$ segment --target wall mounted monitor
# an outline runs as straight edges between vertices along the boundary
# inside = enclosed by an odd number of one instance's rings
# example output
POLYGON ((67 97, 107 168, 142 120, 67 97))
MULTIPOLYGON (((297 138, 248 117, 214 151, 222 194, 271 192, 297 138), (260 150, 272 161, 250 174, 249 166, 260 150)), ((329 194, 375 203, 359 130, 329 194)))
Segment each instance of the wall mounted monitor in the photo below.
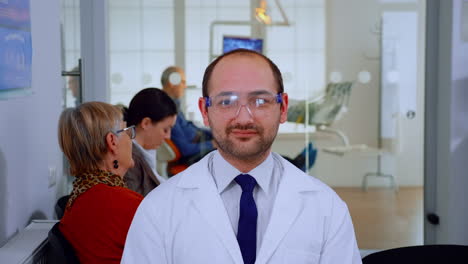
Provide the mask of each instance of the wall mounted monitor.
POLYGON ((252 50, 261 53, 263 52, 263 39, 254 38, 238 36, 223 36, 223 53, 229 52, 229 51, 241 48, 252 50))

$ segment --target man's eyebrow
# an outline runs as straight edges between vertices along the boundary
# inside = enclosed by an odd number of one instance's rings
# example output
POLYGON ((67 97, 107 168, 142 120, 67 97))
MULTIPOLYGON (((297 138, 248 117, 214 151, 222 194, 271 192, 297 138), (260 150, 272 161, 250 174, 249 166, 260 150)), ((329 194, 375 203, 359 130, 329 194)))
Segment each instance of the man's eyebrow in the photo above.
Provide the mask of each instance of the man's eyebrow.
MULTIPOLYGON (((271 92, 267 90, 257 90, 255 91, 250 92, 246 95, 250 96, 261 95, 267 94, 271 94, 271 92)), ((223 91, 225 92, 221 92, 215 96, 226 96, 239 95, 239 93, 231 91, 223 91)))
POLYGON ((230 91, 226 91, 222 92, 216 95, 217 96, 225 96, 238 95, 238 93, 230 91))
POLYGON ((254 95, 260 95, 267 94, 271 94, 271 92, 266 90, 259 90, 255 91, 248 93, 249 96, 254 95))

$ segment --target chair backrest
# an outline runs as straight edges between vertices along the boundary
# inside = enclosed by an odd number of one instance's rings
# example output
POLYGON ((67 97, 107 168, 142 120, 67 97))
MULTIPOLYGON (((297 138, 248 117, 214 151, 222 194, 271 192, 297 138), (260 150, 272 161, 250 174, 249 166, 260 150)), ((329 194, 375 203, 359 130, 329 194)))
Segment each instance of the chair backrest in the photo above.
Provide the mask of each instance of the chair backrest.
POLYGON ((309 124, 314 125, 329 125, 339 118, 341 113, 343 113, 348 105, 351 91, 352 83, 350 82, 345 82, 341 83, 329 83, 326 89, 326 93, 323 101, 319 102, 313 102, 309 104, 309 124))
POLYGON ((157 161, 165 161, 167 162, 179 159, 181 157, 181 153, 173 142, 173 141, 169 139, 165 139, 161 145, 157 150, 157 161))
POLYGON ((415 246, 396 248, 372 253, 362 258, 363 264, 392 264, 396 263, 401 264, 409 264, 422 263, 427 264, 438 263, 436 264, 445 263, 468 263, 468 246, 462 245, 423 245, 419 246, 415 246))
POLYGON ((169 162, 178 160, 181 156, 181 152, 173 142, 173 141, 169 139, 165 139, 165 140, 161 146, 157 149, 156 162, 157 166, 157 170, 160 175, 166 178, 168 177, 167 167, 169 162))
POLYGON ((55 206, 55 211, 57 218, 58 219, 60 220, 63 216, 68 200, 70 196, 71 195, 65 195, 58 199, 58 200, 55 206))
POLYGON ((48 242, 50 246, 49 249, 48 263, 52 263, 53 264, 57 263, 78 264, 79 261, 71 245, 63 235, 59 228, 59 223, 58 221, 48 233, 48 242))
MULTIPOLYGON (((351 92, 352 82, 344 82, 340 83, 329 83, 325 90, 325 94, 318 99, 308 103, 309 119, 309 125, 326 125, 328 126, 340 117, 340 114, 344 112, 349 103, 350 94, 351 92)), ((306 106, 305 101, 296 101, 295 104, 290 99, 290 106, 288 109, 288 121, 300 123, 304 123, 305 119, 306 106)))

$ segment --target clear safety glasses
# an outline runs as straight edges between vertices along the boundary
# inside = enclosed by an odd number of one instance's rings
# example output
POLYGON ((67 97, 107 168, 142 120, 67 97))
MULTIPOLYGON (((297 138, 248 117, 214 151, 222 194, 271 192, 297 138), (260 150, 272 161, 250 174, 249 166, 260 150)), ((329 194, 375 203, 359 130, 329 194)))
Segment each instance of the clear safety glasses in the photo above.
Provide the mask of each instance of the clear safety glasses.
POLYGON ((265 91, 261 91, 248 94, 244 98, 237 93, 233 92, 225 92, 215 96, 211 97, 205 97, 205 105, 210 108, 228 118, 236 117, 239 113, 242 106, 245 106, 247 110, 251 116, 260 117, 267 113, 277 104, 282 103, 282 93, 273 94, 265 91))

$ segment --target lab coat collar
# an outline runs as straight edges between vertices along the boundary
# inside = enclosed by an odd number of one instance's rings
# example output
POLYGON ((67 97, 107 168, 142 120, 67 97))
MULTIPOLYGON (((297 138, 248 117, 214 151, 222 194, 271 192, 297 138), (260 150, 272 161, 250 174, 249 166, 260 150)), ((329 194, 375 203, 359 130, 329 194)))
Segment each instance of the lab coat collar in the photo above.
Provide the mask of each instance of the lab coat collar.
MULTIPOLYGON (((274 157, 280 159, 284 167, 284 173, 281 180, 269 224, 261 244, 262 245, 257 255, 256 264, 260 264, 267 263, 269 259, 278 247, 282 239, 287 233, 303 208, 302 192, 318 191, 323 188, 316 181, 277 154, 273 153, 274 157)), ((243 264, 241 253, 227 213, 214 181, 208 169, 208 161, 214 153, 212 152, 183 172, 177 186, 184 189, 196 189, 191 193, 193 202, 205 219, 213 228, 227 250, 229 252, 235 263, 243 264)))
POLYGON ((303 194, 305 192, 315 192, 320 190, 323 188, 311 176, 307 175, 289 162, 288 162, 279 155, 274 152, 275 158, 281 159, 284 168, 284 172, 279 186, 270 221, 262 241, 260 250, 257 255, 256 264, 261 264, 268 263, 268 261, 278 247, 280 243, 291 227, 303 209, 303 203, 304 199, 303 194))
POLYGON ((214 230, 222 243, 231 256, 234 263, 239 264, 243 263, 241 252, 235 235, 223 202, 219 194, 214 181, 207 168, 208 160, 213 155, 210 153, 205 156, 201 161, 192 165, 182 173, 181 178, 177 186, 184 189, 192 189, 194 190, 188 193, 195 206, 199 211, 202 216, 214 230))
MULTIPOLYGON (((202 159, 185 170, 180 180, 177 185, 180 188, 192 189, 193 188, 206 188, 209 184, 216 189, 216 185, 208 169, 208 161, 218 151, 216 150, 208 154, 202 159)), ((317 184, 315 179, 310 179, 313 178, 302 171, 276 153, 272 153, 274 159, 280 159, 285 171, 281 182, 286 178, 288 192, 293 191, 302 192, 322 190, 321 184, 317 184)))
MULTIPOLYGON (((219 152, 215 152, 213 155, 213 159, 212 163, 213 167, 213 176, 219 193, 221 194, 234 180, 238 175, 242 173, 223 158, 219 152)), ((250 175, 255 178, 259 187, 268 195, 270 191, 270 183, 274 165, 274 161, 271 152, 266 159, 262 163, 252 170, 246 173, 250 175)))

